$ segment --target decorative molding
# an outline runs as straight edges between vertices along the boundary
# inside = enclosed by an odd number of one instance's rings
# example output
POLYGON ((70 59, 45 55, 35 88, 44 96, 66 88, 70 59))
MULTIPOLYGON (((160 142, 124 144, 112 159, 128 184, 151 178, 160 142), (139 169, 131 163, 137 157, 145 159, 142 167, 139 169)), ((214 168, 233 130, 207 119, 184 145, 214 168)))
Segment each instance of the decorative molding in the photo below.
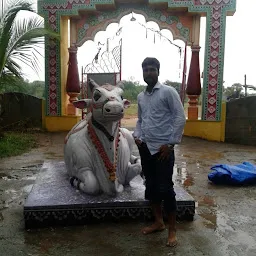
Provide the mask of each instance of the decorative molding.
MULTIPOLYGON (((148 206, 117 208, 119 207, 107 208, 86 208, 55 209, 33 210, 24 210, 24 215, 25 225, 26 229, 41 227, 44 227, 60 225, 65 225, 84 224, 92 222, 101 222, 105 220, 139 219, 148 220, 153 219, 152 211, 149 205, 148 206)), ((195 206, 191 205, 177 205, 177 219, 182 220, 193 220, 195 213, 195 206)))
MULTIPOLYGON (((138 6, 130 7, 120 7, 113 11, 109 12, 103 12, 88 16, 88 17, 84 16, 78 23, 77 28, 77 34, 78 36, 77 41, 77 45, 80 46, 87 40, 92 40, 98 31, 106 30, 107 26, 112 23, 118 23, 122 17, 132 12, 143 15, 147 21, 153 21, 157 23, 161 29, 168 29, 172 32, 174 40, 179 39, 185 42, 191 43, 191 37, 190 28, 185 26, 180 19, 180 17, 171 15, 165 11, 155 10, 147 6, 142 6, 138 6)), ((183 18, 186 19, 192 24, 192 16, 188 16, 183 18)))
MULTIPOLYGON (((133 7, 132 10, 140 12, 157 22, 163 28, 164 24, 168 25, 168 18, 173 19, 168 16, 163 15, 161 11, 151 9, 150 6, 161 3, 167 3, 169 9, 174 8, 187 8, 189 12, 206 14, 207 19, 206 38, 205 43, 206 47, 205 51, 203 96, 202 115, 202 120, 208 120, 219 121, 221 117, 222 88, 223 82, 224 55, 225 41, 226 17, 227 13, 234 13, 236 9, 236 0, 149 0, 149 7, 133 7)), ((38 8, 39 12, 42 16, 47 17, 49 23, 54 30, 60 32, 60 17, 63 15, 67 16, 78 15, 78 10, 88 10, 93 11, 97 10, 97 5, 110 5, 114 7, 118 0, 38 0, 38 8)), ((59 42, 51 46, 51 41, 46 40, 46 53, 45 58, 47 101, 47 115, 61 115, 61 101, 60 92, 61 88, 60 81, 60 47, 59 42), (50 53, 56 52, 56 56, 51 56, 50 53)), ((94 22, 98 22, 102 29, 115 19, 122 16, 123 9, 111 11, 114 15, 108 16, 110 12, 102 12, 94 22), (103 19, 107 18, 108 22, 104 26, 100 18, 103 14, 103 19)), ((179 35, 184 38, 189 38, 189 31, 186 29, 182 32, 183 24, 176 22, 176 28, 180 32, 173 36, 179 39, 179 35)), ((80 31, 78 37, 80 40, 79 45, 83 42, 82 38, 86 38, 86 32, 80 31)), ((91 22, 83 23, 97 26, 93 22, 95 16, 90 18, 91 22)), ((100 29, 94 29, 95 34, 100 29)), ((125 12, 129 13, 128 8, 125 12)), ((169 25, 169 29, 173 31, 169 25)), ((89 36, 93 37, 93 33, 89 36)))

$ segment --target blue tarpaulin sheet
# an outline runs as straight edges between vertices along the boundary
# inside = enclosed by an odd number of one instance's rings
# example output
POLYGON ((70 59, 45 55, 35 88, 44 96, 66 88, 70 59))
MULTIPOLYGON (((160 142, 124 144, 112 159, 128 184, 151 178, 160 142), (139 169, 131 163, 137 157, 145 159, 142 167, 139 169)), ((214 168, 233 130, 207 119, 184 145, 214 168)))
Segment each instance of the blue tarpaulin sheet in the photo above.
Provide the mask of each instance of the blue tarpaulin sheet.
POLYGON ((208 174, 208 179, 214 183, 216 184, 227 185, 256 185, 256 165, 254 165, 248 162, 243 162, 242 164, 232 165, 222 164, 218 164, 211 167, 212 172, 208 174))

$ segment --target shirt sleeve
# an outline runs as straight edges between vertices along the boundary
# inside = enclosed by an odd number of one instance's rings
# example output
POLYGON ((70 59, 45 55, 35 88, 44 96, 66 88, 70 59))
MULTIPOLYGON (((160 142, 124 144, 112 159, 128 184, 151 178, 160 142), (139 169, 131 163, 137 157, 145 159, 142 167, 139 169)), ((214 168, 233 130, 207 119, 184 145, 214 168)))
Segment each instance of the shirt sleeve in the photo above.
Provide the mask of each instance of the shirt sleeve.
POLYGON ((169 139, 169 143, 174 144, 179 144, 181 141, 185 124, 186 123, 186 119, 185 115, 184 108, 180 99, 180 97, 176 90, 173 88, 169 88, 172 90, 169 90, 168 104, 170 108, 173 115, 173 120, 172 124, 173 130, 171 135, 169 139))
POLYGON ((142 121, 141 114, 141 109, 139 101, 139 97, 137 97, 138 107, 138 121, 137 121, 135 129, 133 133, 133 137, 136 138, 140 139, 141 137, 141 125, 142 121))

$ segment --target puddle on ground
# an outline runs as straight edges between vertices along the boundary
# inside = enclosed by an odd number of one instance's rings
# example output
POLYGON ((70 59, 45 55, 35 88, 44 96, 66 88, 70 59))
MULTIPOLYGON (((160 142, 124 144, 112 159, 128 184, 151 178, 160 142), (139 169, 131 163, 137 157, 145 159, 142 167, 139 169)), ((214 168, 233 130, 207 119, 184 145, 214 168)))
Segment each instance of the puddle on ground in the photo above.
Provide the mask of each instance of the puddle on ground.
POLYGON ((213 229, 215 230, 217 227, 217 214, 218 214, 216 201, 215 200, 212 196, 206 195, 204 196, 202 196, 198 201, 198 207, 199 205, 200 209, 198 209, 198 215, 203 218, 203 225, 208 228, 213 229))
POLYGON ((21 180, 36 180, 36 175, 34 176, 27 175, 27 176, 21 178, 21 180))
POLYGON ((13 179, 17 179, 18 178, 4 173, 0 173, 0 179, 2 179, 6 181, 13 180, 13 179))
POLYGON ((4 220, 3 214, 0 212, 0 222, 4 220))
POLYGON ((12 176, 10 175, 2 176, 4 175, 0 176, 0 179, 2 179, 6 181, 15 180, 36 180, 36 176, 32 176, 28 175, 24 177, 20 178, 16 175, 12 176))
POLYGON ((215 212, 211 212, 207 213, 203 213, 197 214, 204 219, 203 221, 203 225, 208 228, 213 229, 215 230, 217 227, 217 216, 215 212))
POLYGON ((23 166, 22 169, 34 169, 35 168, 36 169, 41 168, 42 164, 40 163, 36 164, 27 166, 23 166))
POLYGON ((64 155, 60 155, 59 153, 48 151, 50 152, 46 152, 45 154, 45 156, 46 154, 45 159, 60 159, 61 158, 62 160, 63 156, 64 155))
POLYGON ((18 190, 11 189, 7 189, 6 191, 5 189, 5 194, 9 195, 10 199, 9 197, 8 201, 6 201, 6 204, 9 205, 9 203, 13 202, 15 200, 20 196, 20 192, 16 191, 18 190))
POLYGON ((22 188, 24 189, 22 189, 25 193, 29 194, 33 186, 33 184, 29 185, 28 185, 22 188))
POLYGON ((210 206, 215 207, 216 205, 214 198, 210 196, 206 195, 202 197, 198 202, 199 206, 210 206))
POLYGON ((5 193, 9 195, 10 194, 14 195, 18 194, 18 191, 17 191, 13 189, 9 189, 5 190, 5 193))
POLYGON ((220 159, 224 157, 224 154, 221 152, 214 151, 210 151, 206 153, 203 153, 203 154, 199 156, 199 160, 200 159, 215 160, 220 159))
POLYGON ((8 176, 8 175, 4 173, 0 173, 0 178, 2 178, 8 176))
POLYGON ((181 154, 181 156, 187 158, 191 158, 192 156, 185 154, 181 154))
POLYGON ((177 167, 175 164, 173 176, 173 180, 175 184, 180 184, 184 186, 184 187, 188 187, 194 185, 194 178, 187 172, 187 168, 185 167, 177 167))
MULTIPOLYGON (((12 199, 16 199, 18 196, 19 195, 21 194, 20 191, 19 191, 12 189, 9 189, 5 190, 5 193, 9 195, 13 195, 11 197, 12 199)), ((24 193, 29 193, 31 190, 33 186, 33 184, 29 184, 31 185, 27 185, 22 188, 21 187, 21 191, 26 192, 24 193)))
POLYGON ((0 172, 0 180, 2 179, 6 181, 15 180, 34 180, 36 179, 36 175, 34 175, 35 171, 37 171, 41 165, 33 165, 31 166, 27 166, 20 168, 22 169, 15 170, 11 169, 12 174, 7 174, 3 172, 0 172), (25 171, 32 172, 32 174, 26 174, 24 177, 24 173, 25 171), (13 172, 17 173, 18 174, 13 174, 13 172), (34 170, 31 170, 32 169, 34 170))

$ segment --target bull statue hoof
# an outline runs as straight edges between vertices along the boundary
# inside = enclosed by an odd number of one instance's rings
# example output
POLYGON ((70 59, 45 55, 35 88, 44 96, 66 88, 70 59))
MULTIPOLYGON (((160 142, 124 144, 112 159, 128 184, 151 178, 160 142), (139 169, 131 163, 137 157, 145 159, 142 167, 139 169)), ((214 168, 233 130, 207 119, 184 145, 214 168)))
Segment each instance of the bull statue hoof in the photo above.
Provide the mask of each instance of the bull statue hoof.
POLYGON ((88 107, 91 111, 87 118, 81 121, 71 129, 65 140, 64 155, 65 162, 71 185, 90 195, 97 195, 103 193, 114 196, 124 190, 124 186, 129 185, 130 181, 136 176, 141 174, 141 166, 140 159, 132 155, 132 149, 134 142, 131 132, 124 128, 120 128, 120 121, 124 115, 124 109, 130 105, 130 102, 122 98, 123 90, 118 86, 107 84, 100 86, 96 84, 93 80, 89 80, 90 88, 92 92, 92 98, 80 100, 73 103, 77 108, 83 109, 88 107))

